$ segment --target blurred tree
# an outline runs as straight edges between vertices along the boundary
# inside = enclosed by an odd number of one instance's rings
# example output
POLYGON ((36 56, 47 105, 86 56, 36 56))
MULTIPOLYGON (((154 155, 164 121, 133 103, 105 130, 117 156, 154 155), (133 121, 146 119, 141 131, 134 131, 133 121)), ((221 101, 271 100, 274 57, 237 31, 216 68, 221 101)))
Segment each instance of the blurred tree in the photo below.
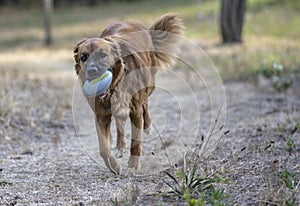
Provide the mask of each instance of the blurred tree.
MULTIPOLYGON (((57 8, 61 7, 64 8, 72 6, 95 6, 100 3, 104 3, 118 1, 131 2, 136 1, 140 1, 138 0, 52 0, 53 2, 53 8, 57 8)), ((37 0, 0 0, 0 8, 3 7, 7 6, 14 7, 22 9, 33 8, 38 8, 42 7, 45 1, 37 0)))
POLYGON ((243 42, 242 41, 242 37, 241 37, 243 25, 244 16, 246 8, 246 0, 221 0, 221 12, 220 21, 221 31, 223 43, 243 42))
POLYGON ((88 0, 87 2, 88 6, 95 6, 97 4, 97 0, 88 0))
POLYGON ((44 42, 46 46, 48 46, 52 43, 52 39, 51 24, 51 20, 53 4, 53 0, 44 0, 45 19, 45 42, 44 42))

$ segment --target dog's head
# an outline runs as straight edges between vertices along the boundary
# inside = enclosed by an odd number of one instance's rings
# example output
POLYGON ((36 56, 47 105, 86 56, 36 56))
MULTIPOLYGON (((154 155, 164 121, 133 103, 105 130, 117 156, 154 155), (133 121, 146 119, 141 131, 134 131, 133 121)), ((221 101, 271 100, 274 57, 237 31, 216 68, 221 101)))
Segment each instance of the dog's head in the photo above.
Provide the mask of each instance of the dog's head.
POLYGON ((84 82, 86 79, 91 80, 96 78, 102 75, 106 70, 110 69, 112 70, 115 65, 121 60, 120 55, 120 50, 118 45, 112 39, 108 38, 85 38, 78 42, 75 46, 73 51, 75 60, 75 70, 77 74, 84 82))

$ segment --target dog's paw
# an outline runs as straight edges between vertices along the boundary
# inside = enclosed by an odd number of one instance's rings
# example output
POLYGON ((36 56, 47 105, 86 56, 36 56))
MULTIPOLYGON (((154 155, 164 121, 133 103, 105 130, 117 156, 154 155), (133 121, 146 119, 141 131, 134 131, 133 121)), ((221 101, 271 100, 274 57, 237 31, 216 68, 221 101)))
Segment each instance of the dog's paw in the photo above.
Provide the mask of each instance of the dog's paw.
POLYGON ((117 161, 113 164, 111 164, 111 168, 110 168, 112 172, 118 175, 120 175, 122 170, 122 168, 121 164, 117 161))
POLYGON ((121 165, 118 161, 117 158, 111 155, 109 158, 108 156, 106 160, 105 158, 105 163, 108 168, 114 173, 118 175, 120 175, 122 170, 122 166, 121 165))
POLYGON ((124 175, 127 177, 132 177, 136 176, 137 172, 134 168, 128 168, 125 173, 124 175))
POLYGON ((139 156, 133 156, 131 155, 128 162, 128 171, 132 174, 136 174, 136 172, 138 172, 140 170, 141 166, 141 157, 139 156))

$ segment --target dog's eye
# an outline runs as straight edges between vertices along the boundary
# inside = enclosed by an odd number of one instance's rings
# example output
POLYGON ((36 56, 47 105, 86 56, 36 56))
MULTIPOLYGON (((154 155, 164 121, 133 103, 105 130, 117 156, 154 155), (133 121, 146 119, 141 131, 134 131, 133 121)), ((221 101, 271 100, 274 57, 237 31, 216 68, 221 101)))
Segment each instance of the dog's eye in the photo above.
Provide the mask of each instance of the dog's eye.
POLYGON ((80 58, 82 62, 85 62, 88 58, 88 54, 84 53, 80 56, 82 57, 80 58))
POLYGON ((107 55, 108 54, 102 52, 99 54, 101 58, 105 58, 107 55))

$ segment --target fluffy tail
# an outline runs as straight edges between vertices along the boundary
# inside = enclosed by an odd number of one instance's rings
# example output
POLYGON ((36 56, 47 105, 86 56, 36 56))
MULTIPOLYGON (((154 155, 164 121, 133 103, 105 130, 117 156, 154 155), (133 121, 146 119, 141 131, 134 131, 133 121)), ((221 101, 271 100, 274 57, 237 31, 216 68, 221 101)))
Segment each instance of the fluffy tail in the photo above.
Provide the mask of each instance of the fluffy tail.
POLYGON ((163 68, 170 68, 175 65, 176 61, 176 55, 179 49, 179 44, 181 39, 183 35, 184 27, 181 19, 176 16, 178 15, 172 14, 165 14, 154 22, 148 29, 151 34, 152 40, 155 50, 155 54, 157 61, 156 66, 163 68))

